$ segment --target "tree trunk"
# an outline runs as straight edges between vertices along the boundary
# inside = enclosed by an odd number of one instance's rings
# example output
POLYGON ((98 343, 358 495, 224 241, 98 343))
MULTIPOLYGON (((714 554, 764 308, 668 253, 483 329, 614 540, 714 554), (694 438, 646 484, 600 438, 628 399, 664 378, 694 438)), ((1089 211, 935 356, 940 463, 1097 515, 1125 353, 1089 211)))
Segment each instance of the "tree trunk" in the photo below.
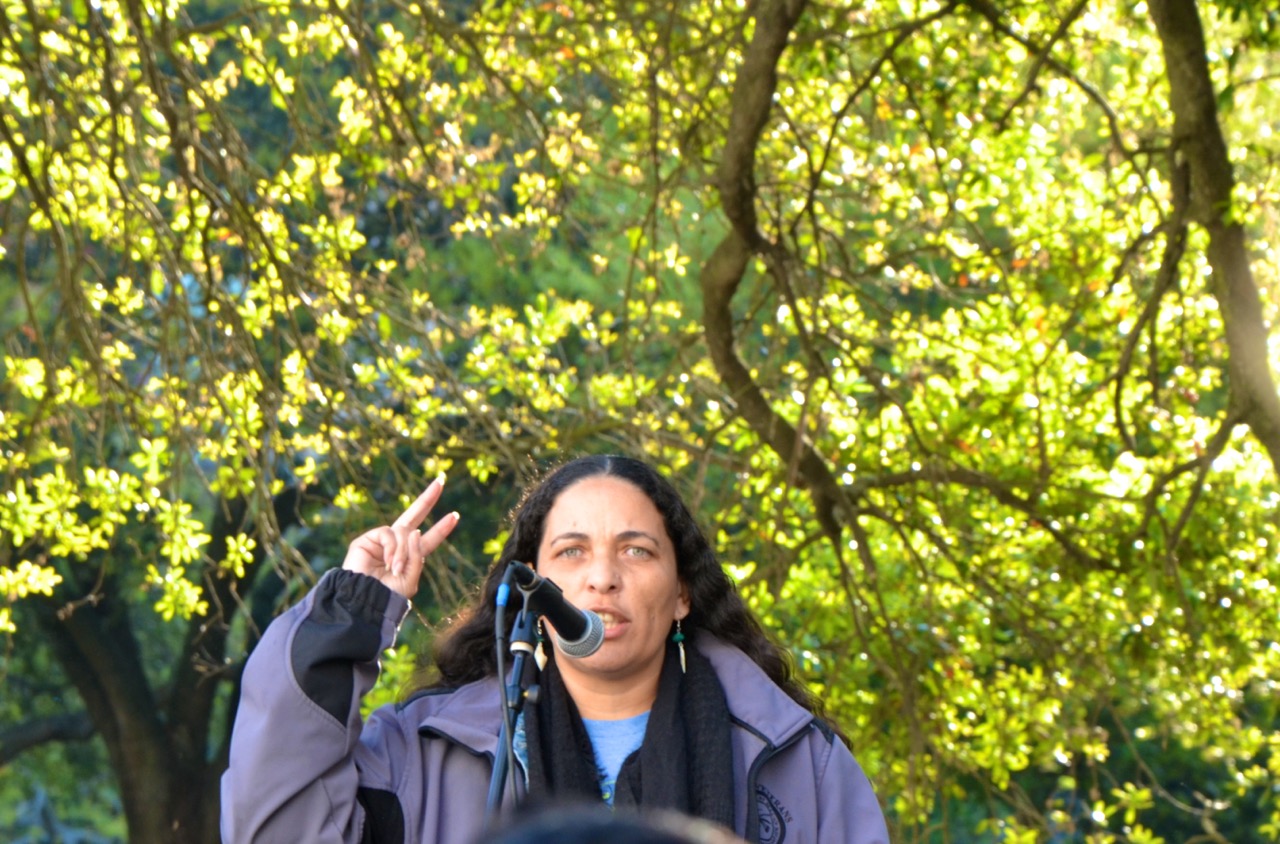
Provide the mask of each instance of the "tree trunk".
MULTIPOLYGON (((755 30, 733 89, 730 122, 717 176, 722 208, 733 226, 702 268, 703 326, 709 353, 720 377, 738 404, 740 413, 768 445, 785 460, 796 460, 800 480, 811 489, 822 526, 838 543, 840 530, 834 513, 843 496, 824 463, 800 431, 775 412, 736 351, 731 302, 755 253, 771 256, 773 251, 758 229, 756 212, 755 159, 760 134, 767 123, 777 85, 777 64, 806 5, 799 0, 778 0, 759 4, 755 18, 755 30)), ((775 264, 785 260, 774 255, 775 264)))
MULTIPOLYGON (((41 627, 61 664, 81 696, 96 730, 103 737, 115 776, 129 831, 129 840, 135 844, 173 844, 206 840, 191 834, 199 822, 177 814, 175 796, 186 793, 195 784, 183 781, 190 766, 180 763, 173 752, 170 739, 145 672, 125 607, 110 597, 99 603, 80 605, 72 612, 58 612, 62 602, 55 600, 43 601, 39 613, 41 627)), ((107 595, 118 594, 117 590, 108 590, 107 595)))
POLYGON ((1268 359, 1267 332, 1259 291, 1251 269, 1244 228, 1230 213, 1235 178, 1218 115, 1217 100, 1210 76, 1204 32, 1194 0, 1151 0, 1149 7, 1162 44, 1174 118, 1174 139, 1176 154, 1189 167, 1191 181, 1190 216, 1209 232, 1208 261, 1212 271, 1213 290, 1221 311, 1228 349, 1228 373, 1232 412, 1239 414, 1268 452, 1276 471, 1280 475, 1280 400, 1268 359))
MULTIPOLYGON (((206 593, 214 610, 209 616, 192 617, 171 673, 172 680, 164 695, 157 692, 146 672, 129 613, 128 592, 110 581, 91 587, 101 600, 84 600, 90 588, 69 577, 52 598, 37 602, 38 621, 65 672, 80 693, 93 726, 105 742, 126 816, 131 844, 219 844, 220 775, 226 764, 227 736, 220 736, 220 746, 210 753, 212 722, 217 694, 229 685, 235 694, 238 676, 225 667, 226 640, 231 620, 241 606, 237 591, 253 581, 266 556, 260 541, 241 579, 212 565, 206 572, 206 593)), ((244 521, 251 516, 243 501, 220 502, 211 524, 210 560, 224 557, 228 536, 249 528, 244 521)), ((298 522, 298 490, 290 488, 272 500, 276 531, 298 522)))

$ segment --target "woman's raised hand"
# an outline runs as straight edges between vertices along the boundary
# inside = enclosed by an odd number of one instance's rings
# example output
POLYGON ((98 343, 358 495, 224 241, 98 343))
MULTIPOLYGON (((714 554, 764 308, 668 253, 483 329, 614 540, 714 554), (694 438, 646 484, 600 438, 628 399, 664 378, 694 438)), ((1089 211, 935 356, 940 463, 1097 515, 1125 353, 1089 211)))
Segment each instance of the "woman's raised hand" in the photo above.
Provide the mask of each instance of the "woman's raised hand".
POLYGON ((416 593, 426 557, 441 545, 459 521, 459 513, 451 512, 424 531, 419 529, 442 494, 445 478, 442 472, 391 525, 375 528, 361 535, 350 543, 342 568, 372 576, 394 591, 410 599, 416 593))

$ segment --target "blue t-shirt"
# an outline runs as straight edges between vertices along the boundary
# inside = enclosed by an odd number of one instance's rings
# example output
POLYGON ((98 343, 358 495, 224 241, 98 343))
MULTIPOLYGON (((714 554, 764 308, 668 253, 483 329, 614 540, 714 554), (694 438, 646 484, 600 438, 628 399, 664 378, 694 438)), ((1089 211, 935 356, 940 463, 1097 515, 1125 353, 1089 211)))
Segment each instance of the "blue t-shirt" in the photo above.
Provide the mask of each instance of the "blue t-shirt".
POLYGON ((582 719, 592 744, 599 774, 602 797, 610 805, 614 803, 616 781, 621 768, 627 757, 641 746, 650 713, 646 712, 633 717, 619 720, 600 720, 582 719))

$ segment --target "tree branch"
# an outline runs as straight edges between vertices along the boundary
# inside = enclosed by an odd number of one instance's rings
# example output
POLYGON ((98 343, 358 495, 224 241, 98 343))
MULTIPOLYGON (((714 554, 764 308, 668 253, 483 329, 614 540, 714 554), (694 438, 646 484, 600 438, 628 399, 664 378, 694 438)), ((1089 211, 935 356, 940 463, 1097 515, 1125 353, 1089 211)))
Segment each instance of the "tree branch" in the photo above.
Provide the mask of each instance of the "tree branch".
MULTIPOLYGON (((1053 57, 1050 52, 1052 45, 1045 47, 1034 42, 1016 31, 1004 20, 1001 10, 987 0, 965 0, 965 4, 986 19, 996 31, 1012 39, 1037 56, 1037 74, 1040 65, 1046 65, 1074 84, 1091 100, 1102 109, 1109 125, 1112 142, 1126 159, 1132 162, 1134 152, 1125 145, 1117 114, 1103 95, 1062 61, 1053 57)), ((1134 164, 1134 172, 1141 172, 1141 168, 1134 164)))
POLYGON ((1002 131, 1012 114, 1027 98, 1034 89, 1040 72, 1049 60, 1055 45, 1065 37, 1072 24, 1077 20, 1089 4, 1089 0, 1081 0, 1064 16, 1055 32, 1037 53, 1022 90, 997 121, 996 124, 1002 131))
POLYGON ((760 135, 768 119, 777 85, 777 64, 786 46, 791 32, 804 10, 806 0, 765 0, 758 5, 755 31, 746 51, 731 98, 731 112, 726 144, 717 174, 717 181, 723 207, 734 228, 750 247, 759 248, 764 240, 758 231, 755 206, 756 188, 754 171, 755 157, 760 135))
POLYGON ((779 0, 761 3, 756 16, 756 26, 731 98, 732 106, 726 145, 717 175, 722 206, 733 227, 702 268, 703 324, 710 357, 744 419, 769 447, 785 461, 798 454, 798 472, 812 491, 817 519, 836 546, 842 533, 835 512, 838 503, 849 504, 820 456, 793 426, 777 414, 736 351, 731 301, 741 283, 753 254, 772 254, 773 247, 757 228, 754 164, 759 137, 768 119, 777 83, 777 64, 805 4, 796 0, 779 0))
POLYGON ((920 469, 876 475, 863 475, 850 485, 850 494, 860 498, 868 489, 885 489, 922 483, 937 483, 952 484, 985 491, 1002 504, 1025 514, 1053 538, 1073 560, 1090 569, 1109 570, 1116 568, 1114 564, 1095 555, 1077 544, 1061 529, 1053 526, 1051 517, 1040 512, 1033 500, 1020 494, 1008 484, 988 475, 965 467, 948 465, 938 462, 922 464, 920 469))
POLYGON ((1280 475, 1280 398, 1268 361, 1268 339, 1261 299, 1251 268, 1244 228, 1233 216, 1232 201, 1235 179, 1227 145, 1218 119, 1217 100, 1208 68, 1206 39, 1194 0, 1153 0, 1148 4, 1162 45, 1174 119, 1175 152, 1190 170, 1190 218, 1206 228, 1210 239, 1206 257, 1212 270, 1211 284, 1222 315, 1228 350, 1228 373, 1231 404, 1269 454, 1275 470, 1280 475))
POLYGON ((82 741, 89 739, 97 732, 87 712, 81 711, 38 718, 8 727, 0 729, 0 769, 24 753, 45 744, 57 742, 82 741))

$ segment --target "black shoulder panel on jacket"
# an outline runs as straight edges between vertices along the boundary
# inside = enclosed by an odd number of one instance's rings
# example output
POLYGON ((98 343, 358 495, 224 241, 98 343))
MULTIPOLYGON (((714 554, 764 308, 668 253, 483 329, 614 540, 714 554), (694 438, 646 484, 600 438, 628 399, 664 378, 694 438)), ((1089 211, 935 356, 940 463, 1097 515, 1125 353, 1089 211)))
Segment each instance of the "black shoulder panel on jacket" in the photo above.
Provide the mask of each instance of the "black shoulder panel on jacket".
POLYGON ((389 791, 361 787, 357 789, 357 799, 365 811, 365 821, 361 838, 361 844, 404 844, 405 834, 403 809, 396 795, 389 791))
POLYGON ((314 702, 345 726, 354 696, 353 664, 371 662, 377 658, 381 637, 381 623, 390 598, 390 590, 375 579, 353 572, 339 570, 325 577, 318 586, 313 607, 295 634, 290 655, 292 668, 301 689, 314 702))

